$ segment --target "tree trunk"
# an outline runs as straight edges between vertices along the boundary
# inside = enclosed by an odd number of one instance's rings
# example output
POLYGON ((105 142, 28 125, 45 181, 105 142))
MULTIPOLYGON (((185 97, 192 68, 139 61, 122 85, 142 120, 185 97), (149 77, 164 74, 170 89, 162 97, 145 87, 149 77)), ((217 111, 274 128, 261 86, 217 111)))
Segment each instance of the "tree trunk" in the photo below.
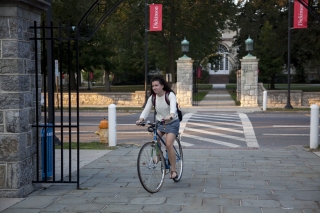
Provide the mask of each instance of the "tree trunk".
POLYGON ((70 86, 69 84, 70 90, 76 90, 76 86, 75 73, 72 69, 70 72, 70 77, 69 75, 70 80, 69 78, 70 82, 70 86))
POLYGON ((105 76, 105 92, 110 92, 111 91, 110 88, 109 73, 107 70, 104 70, 105 76))
POLYGON ((271 78, 270 85, 270 89, 273 90, 275 89, 275 76, 272 76, 271 78))

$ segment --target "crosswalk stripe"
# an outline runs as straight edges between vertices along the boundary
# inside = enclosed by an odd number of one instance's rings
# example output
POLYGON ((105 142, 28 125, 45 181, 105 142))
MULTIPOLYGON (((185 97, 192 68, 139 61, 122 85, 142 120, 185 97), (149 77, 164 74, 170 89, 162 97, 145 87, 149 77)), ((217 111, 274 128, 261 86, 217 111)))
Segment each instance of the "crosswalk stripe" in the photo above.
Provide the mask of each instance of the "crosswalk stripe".
POLYGON ((243 131, 241 130, 236 130, 234 129, 221 127, 212 125, 208 125, 200 123, 189 122, 187 123, 195 126, 197 126, 206 127, 218 130, 231 131, 229 132, 242 133, 243 135, 243 131))
POLYGON ((180 144, 183 146, 189 146, 187 147, 192 146, 195 145, 190 143, 189 143, 180 141, 180 144))
POLYGON ((246 139, 247 146, 250 147, 259 147, 259 145, 256 138, 254 130, 250 121, 246 114, 242 113, 238 113, 243 125, 244 135, 246 139))
POLYGON ((186 130, 192 131, 205 134, 218 136, 220 137, 232 139, 241 141, 245 141, 245 139, 244 138, 240 138, 240 137, 228 135, 219 133, 206 131, 198 129, 193 128, 185 127, 185 131, 186 130))
POLYGON ((225 142, 212 139, 202 137, 198 136, 191 135, 187 134, 183 134, 182 137, 186 137, 195 139, 197 140, 204 141, 212 143, 226 146, 236 148, 241 146, 234 144, 225 142))
POLYGON ((210 118, 216 119, 217 118, 229 119, 232 120, 232 119, 239 120, 239 119, 238 115, 237 117, 233 116, 232 117, 228 116, 217 115, 213 114, 215 115, 210 114, 212 115, 201 115, 197 114, 192 117, 195 117, 210 118))
POLYGON ((233 123, 225 122, 214 121, 204 120, 196 119, 192 118, 188 120, 195 121, 200 121, 204 123, 210 123, 217 124, 226 125, 233 126, 242 127, 242 124, 233 123))
POLYGON ((234 117, 238 118, 238 114, 228 114, 214 113, 202 113, 200 114, 196 114, 194 115, 203 116, 219 116, 230 117, 234 117))
MULTIPOLYGON (((223 121, 236 122, 241 122, 238 118, 238 120, 229 119, 219 118, 214 118, 215 121, 223 121)), ((198 117, 192 116, 196 118, 198 117)), ((205 118, 200 118, 203 119, 205 118)))

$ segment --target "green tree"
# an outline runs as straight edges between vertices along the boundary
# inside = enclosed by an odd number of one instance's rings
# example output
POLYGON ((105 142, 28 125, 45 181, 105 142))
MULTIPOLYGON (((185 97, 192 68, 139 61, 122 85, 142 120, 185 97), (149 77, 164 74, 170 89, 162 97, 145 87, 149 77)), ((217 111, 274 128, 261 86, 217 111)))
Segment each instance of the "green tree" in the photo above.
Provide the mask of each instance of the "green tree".
MULTIPOLYGON (((227 26, 226 22, 231 15, 234 14, 232 0, 196 0, 185 0, 179 1, 175 0, 169 1, 162 0, 157 2, 163 4, 163 30, 160 32, 149 32, 148 35, 149 46, 148 50, 149 62, 149 67, 154 66, 167 73, 171 73, 173 77, 176 75, 175 67, 177 59, 182 56, 181 50, 181 42, 185 36, 190 42, 190 51, 187 55, 192 58, 197 60, 201 60, 206 56, 216 51, 216 48, 221 36, 221 30, 227 26)), ((144 22, 144 2, 136 0, 130 0, 123 2, 117 11, 117 13, 108 20, 108 35, 112 37, 115 50, 117 56, 111 61, 117 64, 117 74, 129 70, 136 74, 141 74, 143 77, 144 65, 144 35, 145 31, 144 22)))
POLYGON ((274 45, 278 39, 278 37, 272 25, 267 21, 266 21, 261 29, 261 31, 256 47, 256 53, 260 60, 259 63, 259 71, 260 69, 259 77, 262 79, 266 79, 270 80, 271 89, 275 89, 275 80, 278 75, 281 75, 284 68, 283 66, 284 64, 283 51, 278 45, 274 45))
POLYGON ((90 72, 94 72, 98 69, 104 70, 105 74, 105 90, 106 92, 110 91, 110 87, 109 76, 114 66, 110 61, 110 58, 114 56, 114 55, 110 48, 111 44, 106 36, 106 30, 105 25, 102 25, 100 30, 96 32, 95 36, 91 40, 87 42, 82 42, 80 47, 81 51, 80 61, 80 65, 85 71, 90 72))
MULTIPOLYGON (((69 27, 73 26, 77 26, 77 24, 83 15, 88 9, 94 1, 92 0, 68 0, 64 1, 60 0, 52 0, 52 16, 53 26, 57 27, 60 25, 64 27, 69 26, 69 27)), ((59 49, 55 49, 55 57, 60 59, 60 54, 63 54, 62 59, 63 59, 60 63, 64 70, 71 66, 70 73, 69 72, 70 78, 70 89, 74 90, 76 88, 75 73, 80 71, 75 70, 76 65, 75 46, 75 41, 68 42, 62 41, 61 48, 61 52, 59 49), (67 57, 69 49, 72 53, 67 57), (68 57, 68 59, 65 58, 68 57)), ((71 30, 67 31, 62 31, 62 35, 65 37, 69 36, 74 38, 76 33, 71 30)), ((57 29, 54 36, 60 35, 57 29)))
MULTIPOLYGON (((274 84, 274 77, 282 75, 282 71, 279 67, 279 73, 275 75, 274 66, 282 61, 284 65, 287 64, 288 44, 288 0, 251 0, 249 1, 241 1, 238 5, 238 12, 235 16, 236 24, 233 29, 237 29, 241 32, 237 37, 237 43, 234 45, 240 45, 239 57, 241 58, 246 55, 244 44, 244 41, 247 39, 248 35, 256 42, 257 47, 253 52, 259 59, 260 57, 259 66, 262 77, 271 79, 271 83, 274 84), (264 30, 268 29, 271 34, 269 39, 264 38, 260 39, 264 30), (264 49, 270 49, 268 55, 264 54, 264 49), (265 28, 267 21, 269 26, 265 28), (265 59, 261 57, 266 57, 265 59)), ((318 69, 320 58, 318 53, 320 50, 320 43, 318 37, 320 30, 320 26, 315 17, 309 13, 308 28, 306 29, 291 29, 291 65, 295 68, 296 74, 294 77, 297 82, 305 83, 307 75, 305 71, 306 67, 318 69)), ((320 12, 319 7, 315 9, 319 17, 320 12)), ((309 1, 310 6, 314 4, 313 1, 309 1)), ((290 18, 293 19, 293 11, 290 18)), ((290 5, 293 9, 293 4, 290 5)))

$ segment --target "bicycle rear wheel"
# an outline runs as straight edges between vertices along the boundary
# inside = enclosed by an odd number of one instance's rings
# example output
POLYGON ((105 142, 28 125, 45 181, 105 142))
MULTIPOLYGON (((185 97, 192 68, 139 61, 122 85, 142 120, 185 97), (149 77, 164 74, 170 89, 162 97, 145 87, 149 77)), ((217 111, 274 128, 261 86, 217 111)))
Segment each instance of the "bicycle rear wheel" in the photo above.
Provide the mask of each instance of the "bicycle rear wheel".
POLYGON ((177 138, 176 138, 173 144, 176 156, 176 171, 178 175, 177 178, 173 179, 175 182, 179 182, 181 179, 183 171, 183 153, 182 148, 180 142, 181 141, 177 138))
POLYGON ((157 146, 155 142, 148 142, 142 146, 139 152, 139 153, 137 161, 137 167, 139 179, 141 183, 145 190, 151 193, 155 193, 159 191, 161 188, 163 184, 165 175, 165 165, 163 155, 159 148, 157 146))

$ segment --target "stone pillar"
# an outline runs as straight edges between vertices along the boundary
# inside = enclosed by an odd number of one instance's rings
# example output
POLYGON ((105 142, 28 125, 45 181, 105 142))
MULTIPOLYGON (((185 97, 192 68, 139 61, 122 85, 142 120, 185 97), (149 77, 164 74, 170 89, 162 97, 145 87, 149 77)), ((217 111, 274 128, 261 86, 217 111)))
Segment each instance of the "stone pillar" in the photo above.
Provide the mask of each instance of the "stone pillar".
MULTIPOLYGON (((29 40, 33 35, 33 30, 29 28, 35 21, 40 22, 41 14, 48 6, 47 2, 40 0, 0 0, 0 197, 24 197, 33 191, 37 187, 32 182, 36 177, 36 143, 41 141, 36 141, 37 132, 32 126, 35 122, 35 108, 36 104, 35 97, 36 92, 35 81, 35 73, 38 73, 41 82, 40 67, 36 72, 35 67, 35 60, 34 41, 29 40)), ((40 92, 41 83, 38 88, 40 92)))
POLYGON ((238 70, 236 73, 237 84, 236 89, 237 94, 236 92, 237 97, 236 95, 236 100, 239 101, 241 100, 241 70, 238 70))
POLYGON ((177 101, 181 107, 188 107, 192 106, 192 102, 193 102, 192 98, 193 92, 193 60, 186 56, 184 56, 176 60, 177 64, 177 81, 176 85, 177 91, 177 101))
POLYGON ((258 105, 258 64, 259 58, 258 60, 255 56, 249 55, 247 56, 246 56, 242 59, 240 59, 241 63, 241 106, 246 107, 257 107, 258 105))

